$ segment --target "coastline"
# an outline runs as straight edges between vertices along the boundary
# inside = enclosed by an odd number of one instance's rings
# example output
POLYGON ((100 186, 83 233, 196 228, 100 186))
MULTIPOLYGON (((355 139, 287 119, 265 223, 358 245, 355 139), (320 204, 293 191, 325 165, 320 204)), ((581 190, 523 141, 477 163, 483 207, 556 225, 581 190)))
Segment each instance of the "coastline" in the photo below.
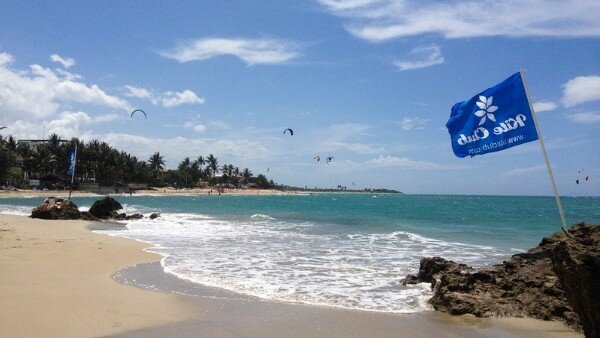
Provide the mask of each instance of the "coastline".
MULTIPOLYGON (((229 189, 221 193, 224 195, 245 195, 258 196, 291 195, 332 194, 370 194, 377 195, 394 194, 387 192, 353 191, 327 191, 309 190, 305 191, 287 190, 265 189, 229 189)), ((206 195, 219 196, 218 192, 214 189, 206 188, 182 189, 163 188, 158 188, 154 190, 139 190, 133 193, 132 196, 187 196, 206 195)), ((69 190, 55 190, 51 191, 31 190, 24 190, 10 191, 0 190, 0 198, 34 198, 57 197, 66 198, 69 194, 69 190)), ((113 196, 129 196, 129 193, 119 193, 101 194, 84 191, 72 191, 72 197, 90 197, 113 196)))
POLYGON ((454 317, 432 311, 401 315, 267 301, 187 282, 164 273, 157 262, 161 256, 143 251, 148 245, 137 241, 94 233, 87 229, 90 223, 77 221, 46 221, 30 219, 26 217, 0 215, 0 298, 2 302, 0 336, 75 336, 79 337, 104 336, 150 337, 155 336, 302 336, 398 336, 399 332, 406 336, 425 337, 454 335, 464 337, 582 337, 559 323, 538 321, 534 319, 454 317), (135 287, 118 283, 112 276, 116 274, 116 280, 134 281, 135 287), (142 289, 145 285, 158 292, 142 289))

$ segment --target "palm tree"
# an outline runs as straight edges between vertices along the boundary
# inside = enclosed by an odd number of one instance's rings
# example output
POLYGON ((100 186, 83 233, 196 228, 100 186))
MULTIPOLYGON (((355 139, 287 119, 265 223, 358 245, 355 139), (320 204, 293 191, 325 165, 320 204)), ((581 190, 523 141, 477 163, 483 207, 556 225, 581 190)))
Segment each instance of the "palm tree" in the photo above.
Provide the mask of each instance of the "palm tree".
POLYGON ((208 163, 208 168, 210 168, 210 171, 213 177, 215 177, 218 172, 218 161, 216 157, 212 154, 209 154, 206 160, 207 165, 208 163))
POLYGON ((245 168, 241 173, 244 185, 245 184, 247 184, 249 180, 252 175, 251 171, 247 168, 245 168))
POLYGON ((165 156, 161 156, 159 152, 155 152, 149 159, 149 167, 157 172, 163 169, 165 164, 164 157, 165 156))
POLYGON ((164 167, 165 162, 164 160, 164 156, 160 155, 160 153, 156 151, 149 159, 149 168, 153 170, 153 177, 156 182, 159 178, 159 175, 161 171, 164 167))

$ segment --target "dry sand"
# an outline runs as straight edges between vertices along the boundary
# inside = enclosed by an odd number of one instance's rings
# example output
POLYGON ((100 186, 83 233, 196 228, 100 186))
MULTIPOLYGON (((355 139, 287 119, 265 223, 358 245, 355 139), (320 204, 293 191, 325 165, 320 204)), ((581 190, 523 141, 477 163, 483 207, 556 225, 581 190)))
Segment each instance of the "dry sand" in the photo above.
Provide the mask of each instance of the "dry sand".
MULTIPOLYGON (((163 188, 157 188, 154 190, 139 190, 134 192, 132 196, 178 196, 201 195, 213 195, 218 196, 218 192, 216 189, 204 188, 185 189, 163 188)), ((12 191, 0 190, 0 198, 39 197, 68 197, 70 191, 66 190, 54 190, 50 191, 32 190, 24 190, 12 191)), ((300 193, 295 191, 283 191, 271 189, 228 189, 221 192, 225 195, 294 195, 300 193)), ((72 197, 93 197, 95 196, 102 197, 103 195, 91 192, 77 191, 72 191, 72 197)), ((129 196, 129 193, 121 193, 117 194, 108 194, 115 196, 124 195, 129 196)))
POLYGON ((146 290, 119 283, 110 277, 120 268, 140 263, 157 261, 159 257, 141 250, 148 245, 131 240, 96 234, 87 230, 88 223, 77 221, 51 221, 35 220, 20 216, 0 215, 0 337, 87 337, 108 336, 131 337, 275 337, 279 336, 294 337, 496 337, 582 337, 560 324, 529 319, 479 319, 467 316, 455 317, 433 312, 405 315, 398 315, 328 308, 257 300, 216 289, 193 285, 162 273, 159 264, 144 264, 128 269, 136 273, 148 283, 166 285, 165 290, 176 290, 181 287, 196 287, 204 291, 194 297, 146 290), (154 272, 143 269, 154 267, 154 272))
POLYGON ((89 223, 78 221, 46 221, 17 216, 2 215, 0 222, 0 337, 94 337, 128 331, 156 325, 164 325, 187 321, 200 316, 199 312, 175 295, 148 291, 120 284, 111 278, 112 274, 120 268, 131 264, 160 260, 159 256, 141 250, 148 245, 135 241, 95 234, 85 228, 89 223))

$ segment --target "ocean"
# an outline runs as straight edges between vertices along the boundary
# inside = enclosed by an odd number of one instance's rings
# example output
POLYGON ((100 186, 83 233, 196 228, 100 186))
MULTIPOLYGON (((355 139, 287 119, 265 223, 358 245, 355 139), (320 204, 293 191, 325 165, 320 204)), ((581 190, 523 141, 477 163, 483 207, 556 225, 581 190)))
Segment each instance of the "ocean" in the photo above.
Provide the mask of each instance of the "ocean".
MULTIPOLYGON (((560 221, 553 197, 368 194, 305 194, 307 195, 259 196, 226 195, 214 196, 116 196, 127 214, 161 212, 160 218, 128 221, 126 230, 97 231, 114 236, 121 236, 151 243, 150 251, 161 254, 164 271, 186 280, 271 300, 394 313, 408 313, 428 310, 427 299, 432 295, 428 284, 404 286, 399 281, 408 274, 417 274, 421 257, 438 256, 479 267, 499 263, 515 254, 538 244, 541 238, 560 230, 560 221)), ((570 197, 562 200, 569 225, 579 222, 600 223, 600 198, 570 197)), ((0 202, 0 214, 30 215, 31 208, 40 203, 41 198, 2 198, 0 202)), ((98 197, 73 198, 81 210, 86 210, 98 197)))

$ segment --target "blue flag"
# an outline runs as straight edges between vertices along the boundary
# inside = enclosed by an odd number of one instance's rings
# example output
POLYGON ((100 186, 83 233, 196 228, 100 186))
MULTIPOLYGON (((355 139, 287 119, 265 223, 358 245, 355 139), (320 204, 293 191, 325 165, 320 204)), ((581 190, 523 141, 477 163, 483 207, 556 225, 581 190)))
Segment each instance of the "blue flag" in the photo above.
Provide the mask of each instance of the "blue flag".
POLYGON ((68 175, 72 175, 73 174, 75 170, 77 153, 77 148, 75 148, 70 152, 69 159, 69 167, 67 173, 68 175))
POLYGON ((451 108, 451 114, 446 126, 450 135, 453 150, 455 155, 459 157, 473 156, 503 150, 524 143, 537 140, 538 136, 520 71, 493 87, 487 89, 468 100, 457 103, 451 108))

